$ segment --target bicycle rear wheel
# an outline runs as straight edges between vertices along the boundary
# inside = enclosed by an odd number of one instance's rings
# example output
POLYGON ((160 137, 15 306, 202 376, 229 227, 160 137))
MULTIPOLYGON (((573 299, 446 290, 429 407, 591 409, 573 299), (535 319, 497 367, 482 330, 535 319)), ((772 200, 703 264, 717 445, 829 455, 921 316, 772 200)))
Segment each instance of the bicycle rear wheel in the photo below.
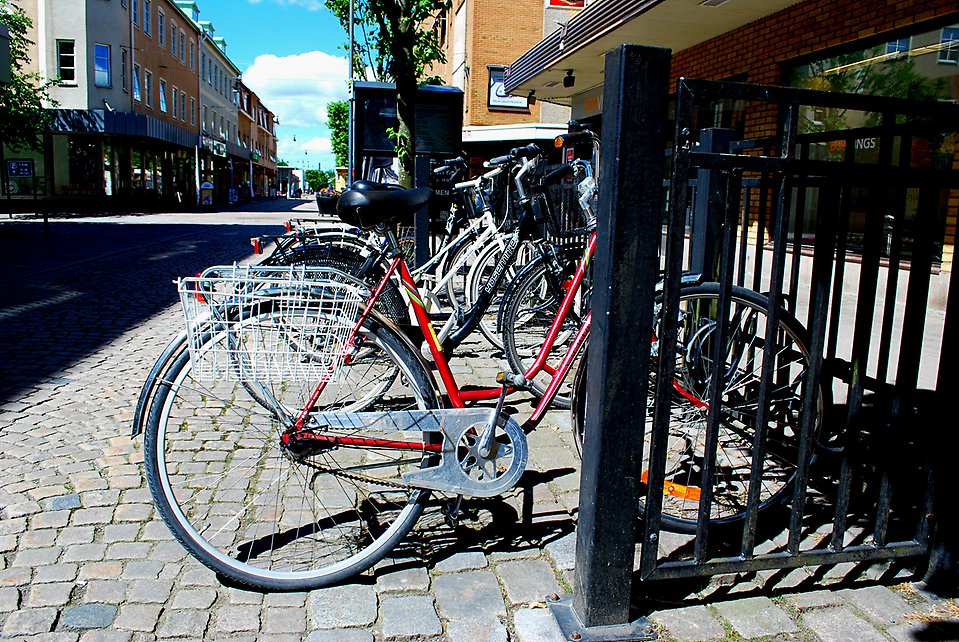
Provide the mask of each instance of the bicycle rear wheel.
MULTIPOLYGON (((704 283, 681 290, 677 342, 671 351, 660 345, 650 371, 648 410, 644 430, 640 513, 645 513, 645 498, 651 489, 644 485, 649 478, 653 414, 657 376, 662 358, 671 352, 675 367, 667 441, 662 517, 662 528, 675 532, 695 533, 703 484, 702 471, 706 456, 706 446, 709 387, 714 378, 721 377, 721 407, 714 473, 710 483, 714 491, 710 515, 711 524, 732 524, 744 520, 753 464, 760 380, 764 366, 768 300, 760 294, 734 286, 731 293, 731 311, 726 323, 726 343, 718 353, 714 341, 719 324, 718 313, 719 283, 704 283)), ((782 310, 776 334, 775 368, 772 388, 768 392, 766 442, 759 493, 760 510, 787 500, 798 468, 798 450, 802 418, 801 407, 810 357, 803 326, 789 313, 782 310)), ((585 430, 585 397, 586 377, 584 371, 576 374, 573 404, 573 419, 578 441, 586 448, 590 447, 585 430)), ((815 441, 821 426, 825 398, 822 390, 818 391, 811 444, 815 441)), ((658 318, 653 331, 661 336, 658 318)))
MULTIPOLYGON (((202 563, 238 583, 264 590, 309 590, 348 578, 369 568, 388 553, 410 531, 421 513, 428 494, 403 485, 402 472, 428 464, 431 456, 419 451, 333 445, 293 448, 280 441, 294 421, 293 410, 305 406, 304 387, 269 386, 275 405, 272 409, 251 398, 241 383, 226 381, 201 381, 194 373, 188 353, 184 352, 162 376, 152 401, 144 445, 144 458, 148 484, 159 512, 177 540, 202 563)), ((376 387, 383 372, 400 371, 401 377, 376 401, 376 410, 431 409, 439 406, 434 382, 406 341, 386 326, 371 319, 361 330, 367 355, 350 375, 351 386, 340 386, 320 398, 315 410, 328 412, 348 407, 364 394, 362 387, 376 387)), ((428 434, 416 433, 408 438, 426 441, 428 434)))

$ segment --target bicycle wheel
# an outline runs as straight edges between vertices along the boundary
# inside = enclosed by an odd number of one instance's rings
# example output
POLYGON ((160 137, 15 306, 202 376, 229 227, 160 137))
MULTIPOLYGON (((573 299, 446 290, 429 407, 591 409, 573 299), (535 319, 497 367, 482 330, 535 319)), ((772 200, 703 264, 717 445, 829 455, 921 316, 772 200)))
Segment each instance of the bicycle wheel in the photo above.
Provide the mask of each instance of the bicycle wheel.
MULTIPOLYGON (((548 331, 557 316, 568 285, 569 274, 575 269, 575 262, 564 261, 564 274, 554 274, 542 259, 538 258, 521 271, 502 304, 502 340, 506 357, 514 374, 525 374, 538 358, 548 331)), ((556 366, 566 353, 582 322, 583 316, 588 308, 588 297, 578 293, 548 354, 550 363, 556 366)), ((548 366, 539 372, 530 380, 529 389, 536 397, 541 397, 552 379, 552 369, 548 366)), ((554 398, 553 403, 557 408, 569 408, 573 381, 568 377, 554 398)))
MULTIPOLYGON (((422 451, 376 449, 372 447, 331 446, 293 449, 280 441, 295 417, 278 415, 248 397, 241 383, 200 381, 195 376, 188 353, 183 353, 163 376, 153 400, 144 447, 145 472, 157 509, 177 540, 202 563, 233 581, 262 590, 311 590, 363 572, 383 557, 408 533, 421 513, 428 493, 403 486, 401 472, 427 464, 429 456, 422 451)), ((380 372, 398 367, 403 379, 377 401, 377 410, 429 409, 439 406, 435 385, 408 344, 390 328, 371 320, 361 329, 366 349, 372 354, 354 367, 353 386, 362 379, 360 370, 375 384, 380 372)), ((330 411, 349 406, 346 390, 338 389, 320 397, 316 411, 330 411)), ((282 409, 303 408, 302 389, 272 388, 282 409)))
MULTIPOLYGON (((529 241, 522 241, 512 264, 508 266, 494 289, 492 298, 483 315, 479 325, 479 330, 491 345, 498 349, 503 349, 502 338, 498 328, 498 318, 504 295, 521 268, 533 260, 536 255, 535 245, 529 241)), ((494 273, 503 251, 498 244, 491 244, 484 249, 471 268, 468 277, 467 290, 469 294, 466 308, 471 307, 490 278, 494 273)))
MULTIPOLYGON (((710 518, 712 524, 730 524, 744 520, 751 480, 760 381, 764 365, 768 300, 756 292, 733 286, 724 347, 717 353, 714 337, 719 325, 718 313, 719 283, 706 283, 682 289, 680 296, 677 342, 674 348, 675 367, 668 433, 663 499, 662 528, 676 532, 695 534, 703 482, 702 475, 706 446, 709 388, 714 377, 721 376, 721 404, 710 518)), ((803 326, 789 313, 781 310, 776 342, 773 385, 768 392, 766 442, 759 493, 760 510, 788 499, 797 468, 802 406, 810 357, 803 326)), ((651 365, 648 410, 644 431, 643 462, 640 477, 644 485, 648 478, 655 389, 659 366, 666 350, 660 345, 651 365)), ((584 428, 586 374, 576 376, 573 417, 579 441, 589 447, 584 428)), ((815 441, 821 426, 825 396, 820 389, 818 394, 812 436, 815 441)), ((644 499, 650 488, 641 486, 640 514, 645 511, 644 499)), ((658 318, 654 331, 660 337, 658 318)))
POLYGON ((472 266, 483 245, 477 243, 476 239, 470 238, 465 240, 448 253, 442 264, 441 273, 444 278, 452 272, 452 276, 446 283, 446 295, 452 307, 456 309, 465 309, 467 305, 467 277, 472 266))

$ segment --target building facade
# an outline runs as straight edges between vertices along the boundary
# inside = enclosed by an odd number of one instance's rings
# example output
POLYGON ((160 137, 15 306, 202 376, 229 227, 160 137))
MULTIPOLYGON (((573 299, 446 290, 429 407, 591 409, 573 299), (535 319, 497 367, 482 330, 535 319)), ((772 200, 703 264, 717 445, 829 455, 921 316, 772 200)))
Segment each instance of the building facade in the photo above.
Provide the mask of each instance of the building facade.
POLYGON ((446 63, 433 66, 432 73, 440 77, 446 85, 457 87, 464 92, 463 121, 463 146, 468 153, 481 158, 501 154, 505 149, 533 141, 547 141, 566 130, 569 113, 568 108, 538 101, 535 95, 509 95, 503 89, 506 69, 510 62, 534 45, 558 23, 565 23, 582 8, 583 3, 575 0, 453 0, 450 7, 436 18, 431 26, 445 55, 446 63))
MULTIPOLYGON (((689 3, 673 0, 638 3, 628 0, 594 0, 566 26, 551 33, 511 63, 505 89, 515 95, 534 94, 544 99, 571 107, 572 117, 598 129, 603 108, 603 64, 605 52, 626 42, 671 48, 672 53, 670 89, 674 91, 678 77, 723 80, 955 102, 959 101, 959 5, 947 0, 911 0, 902 2, 835 0, 769 0, 760 3, 729 0, 689 3), (564 86, 562 79, 570 73, 577 79, 572 86, 564 86)), ((696 114, 698 128, 715 127, 731 129, 738 139, 754 139, 777 134, 782 128, 784 115, 775 106, 726 100, 710 104, 696 114)), ((798 133, 853 131, 867 123, 868 114, 835 113, 803 113, 798 133)), ((953 190, 941 215, 943 224, 939 245, 942 270, 951 269, 959 202, 959 192, 953 190)), ((955 131, 924 159, 912 159, 919 167, 959 158, 955 131)), ((803 229, 811 236, 815 234, 815 209, 804 212, 803 229)), ((849 243, 862 232, 854 214, 849 243)), ((863 149, 862 153, 876 153, 876 149, 863 149)))
MULTIPOLYGON (((231 187, 235 186, 233 166, 249 167, 251 151, 239 145, 238 109, 235 85, 240 73, 226 55, 226 41, 213 35, 212 25, 201 23, 196 3, 170 0, 25 0, 21 4, 34 23, 29 38, 35 43, 29 53, 32 69, 44 77, 59 80, 51 89, 53 125, 39 150, 2 149, 2 202, 7 210, 36 207, 34 200, 43 199, 49 209, 168 209, 197 207, 201 185, 208 178, 216 183, 218 203, 228 202, 231 187), (208 60, 214 73, 203 75, 203 62, 208 60)), ((275 131, 271 130, 273 153, 275 157, 275 131)))

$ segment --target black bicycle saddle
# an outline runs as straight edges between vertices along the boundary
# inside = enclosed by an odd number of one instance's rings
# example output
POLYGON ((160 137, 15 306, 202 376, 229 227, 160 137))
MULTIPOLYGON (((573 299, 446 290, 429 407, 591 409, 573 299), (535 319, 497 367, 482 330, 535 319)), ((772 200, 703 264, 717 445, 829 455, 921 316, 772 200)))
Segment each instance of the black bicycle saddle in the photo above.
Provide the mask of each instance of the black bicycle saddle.
POLYGON ((434 192, 428 188, 415 188, 413 189, 370 189, 364 190, 350 189, 342 193, 337 202, 337 216, 346 223, 366 230, 381 224, 389 223, 398 218, 411 215, 428 203, 434 192))

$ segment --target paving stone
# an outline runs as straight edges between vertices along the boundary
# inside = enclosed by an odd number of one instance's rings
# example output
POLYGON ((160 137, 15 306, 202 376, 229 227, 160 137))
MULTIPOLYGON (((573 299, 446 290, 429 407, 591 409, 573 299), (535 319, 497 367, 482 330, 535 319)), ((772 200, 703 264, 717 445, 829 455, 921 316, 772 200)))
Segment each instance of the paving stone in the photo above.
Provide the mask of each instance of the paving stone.
POLYGON ((31 527, 35 529, 50 528, 60 528, 64 527, 68 524, 70 515, 69 511, 55 511, 51 512, 42 512, 35 515, 31 518, 31 527))
POLYGON ((840 593, 827 590, 815 590, 817 591, 801 592, 785 596, 785 600, 800 610, 830 606, 836 606, 841 605, 843 601, 840 593))
POLYGON ((866 620, 858 616, 848 609, 840 607, 831 607, 807 612, 803 616, 803 624, 815 633, 824 642, 880 642, 887 639, 866 620))
POLYGON ((196 637, 202 639, 210 618, 210 613, 206 611, 188 610, 171 610, 165 610, 155 634, 159 637, 196 637))
POLYGON ((271 608, 263 607, 260 613, 261 627, 262 632, 268 634, 280 634, 284 633, 303 634, 308 630, 307 623, 306 608, 275 607, 271 608))
POLYGON ((131 583, 128 595, 128 601, 132 603, 165 603, 169 597, 173 587, 173 582, 164 580, 139 580, 131 583))
POLYGON ((545 545, 545 549, 552 560, 557 569, 562 571, 571 570, 575 567, 575 559, 576 537, 575 532, 552 541, 545 545))
POLYGON ((311 629, 334 629, 367 626, 373 623, 377 617, 377 595, 371 587, 356 585, 346 585, 321 589, 311 592, 308 599, 311 629))
POLYGON ((61 530, 57 538, 57 545, 64 546, 93 543, 96 532, 94 526, 85 526, 83 527, 69 527, 61 530))
POLYGON ((512 604, 545 602, 547 595, 563 592, 549 563, 541 559, 506 562, 498 565, 496 570, 502 580, 506 590, 507 597, 512 604))
POLYGON ((119 613, 114 624, 115 628, 127 631, 151 632, 155 629, 163 607, 159 605, 133 604, 127 604, 120 607, 119 613))
POLYGON ((56 621, 59 611, 55 608, 44 607, 46 608, 22 609, 9 614, 4 622, 2 631, 3 637, 8 637, 39 634, 51 631, 56 621))
POLYGON ((916 610, 898 594, 885 586, 873 586, 859 589, 849 589, 839 592, 842 597, 872 620, 884 626, 899 623, 903 616, 916 610))
POLYGON ((135 541, 141 528, 139 524, 112 524, 104 527, 102 541, 106 543, 125 542, 135 541))
POLYGON ((437 635, 442 633, 442 627, 434 606, 432 596, 402 596, 384 598, 381 604, 383 635, 388 638, 437 635))
POLYGON ((368 631, 355 629, 336 629, 325 631, 313 631, 305 638, 304 642, 373 642, 374 638, 372 633, 368 631))
POLYGON ((18 609, 20 605, 20 592, 17 588, 9 587, 0 588, 0 613, 10 612, 18 609))
POLYGON ((104 559, 107 551, 107 545, 100 543, 91 543, 89 544, 77 545, 66 548, 63 558, 63 562, 81 562, 100 561, 104 559))
POLYGON ((259 609, 246 605, 227 605, 219 607, 216 611, 216 616, 215 630, 219 632, 228 633, 234 633, 248 631, 258 631, 260 624, 260 613, 259 609))
POLYGON ((486 568, 489 564, 485 554, 481 552, 466 552, 455 554, 436 563, 434 569, 438 572, 443 573, 447 573, 486 568))
POLYGON ((745 638, 772 636, 784 633, 790 633, 798 631, 798 627, 791 619, 788 614, 766 597, 755 597, 720 603, 716 607, 721 616, 727 619, 736 631, 745 638))
POLYGON ((92 580, 87 583, 85 592, 83 597, 83 601, 89 603, 97 603, 118 604, 123 603, 126 597, 128 586, 126 582, 118 580, 92 580))
POLYGON ((506 609, 500 587, 494 575, 485 571, 470 571, 463 573, 458 573, 438 576, 434 580, 433 587, 440 613, 449 620, 470 619, 488 619, 495 616, 506 617, 506 609))
POLYGON ((61 547, 45 547, 47 548, 29 549, 21 551, 14 557, 12 567, 37 567, 50 565, 56 563, 63 550, 61 547))
POLYGON ((885 631, 891 638, 897 642, 937 641, 954 640, 959 639, 955 629, 956 625, 955 621, 947 622, 910 622, 890 627, 885 631))
POLYGON ((566 641, 559 626, 548 609, 519 609, 513 615, 514 629, 516 633, 516 642, 562 642, 566 641))
POLYGON ((133 638, 133 634, 128 632, 100 630, 93 630, 82 633, 79 637, 79 642, 130 642, 133 638))
POLYGON ((61 629, 75 630, 107 628, 112 625, 117 613, 117 606, 105 604, 84 604, 70 607, 64 610, 58 625, 61 629))
POLYGON ((494 617, 487 617, 476 620, 453 620, 448 623, 446 632, 448 642, 509 642, 509 636, 506 628, 500 620, 494 617))
POLYGON ((217 593, 215 589, 209 588, 203 588, 199 589, 186 589, 178 592, 173 596, 172 608, 177 609, 207 609, 211 607, 217 598, 217 593))
POLYGON ((400 570, 388 571, 386 566, 385 572, 378 573, 376 584, 377 591, 381 593, 390 592, 415 590, 424 591, 428 589, 430 581, 428 571, 424 568, 420 567, 404 569, 400 570))
POLYGON ((51 497, 44 500, 41 504, 44 511, 62 511, 66 510, 77 509, 81 507, 81 502, 79 494, 70 494, 56 497, 51 497))
POLYGON ((26 602, 28 607, 62 606, 68 603, 75 585, 72 583, 57 583, 35 584, 30 589, 26 602))
POLYGON ((79 579, 83 580, 100 579, 118 579, 122 572, 122 563, 110 561, 101 562, 85 563, 80 568, 79 579))
POLYGON ((106 508, 99 508, 79 509, 73 512, 72 520, 72 524, 77 526, 105 524, 111 523, 114 509, 111 507, 106 508))
POLYGON ((132 561, 127 564, 122 573, 122 577, 129 580, 138 579, 157 579, 164 568, 164 563, 150 560, 132 561))
POLYGON ((719 623, 706 606, 694 605, 695 606, 658 611, 650 614, 649 620, 666 628, 672 638, 683 640, 707 640, 723 638, 726 633, 724 627, 719 623))
POLYGON ((300 592, 292 592, 290 593, 268 593, 263 596, 263 604, 267 607, 305 607, 308 594, 300 592))
MULTIPOLYGON (((23 586, 31 583, 32 572, 32 568, 13 568, 9 569, 0 569, 0 587, 11 586, 23 586)), ((0 556, 0 560, 4 559, 0 556)))

